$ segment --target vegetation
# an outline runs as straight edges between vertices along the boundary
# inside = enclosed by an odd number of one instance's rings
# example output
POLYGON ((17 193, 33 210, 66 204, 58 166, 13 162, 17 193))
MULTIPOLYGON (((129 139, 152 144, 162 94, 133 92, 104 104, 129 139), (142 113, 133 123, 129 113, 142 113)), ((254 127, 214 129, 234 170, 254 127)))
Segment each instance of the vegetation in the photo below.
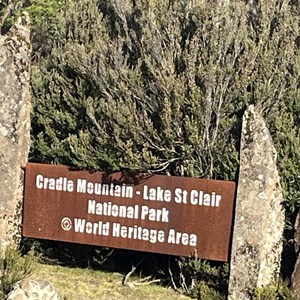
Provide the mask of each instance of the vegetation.
POLYGON ((238 153, 241 118, 244 108, 252 102, 266 118, 279 151, 280 158, 279 162, 288 205, 299 200, 297 175, 299 171, 298 130, 299 94, 298 90, 299 64, 297 38, 299 33, 296 8, 283 1, 279 4, 275 1, 270 1, 255 9, 239 0, 231 4, 209 4, 205 1, 177 1, 162 3, 151 1, 79 1, 72 3, 64 13, 66 17, 60 19, 59 31, 51 53, 43 63, 43 67, 33 68, 32 87, 34 98, 32 160, 54 163, 64 163, 72 166, 118 170, 126 168, 183 175, 228 179, 235 179, 238 167, 238 153))
POLYGON ((182 258, 179 260, 177 260, 179 268, 179 280, 176 281, 179 283, 180 288, 178 288, 175 282, 173 276, 171 279, 175 290, 190 296, 194 298, 205 300, 221 300, 226 298, 228 286, 228 265, 224 264, 217 267, 212 265, 206 261, 201 260, 196 254, 192 256, 187 258, 182 258))
MULTIPOLYGON (((63 299, 68 300, 98 300, 102 299, 119 300, 128 300, 126 299, 138 300, 142 299, 149 300, 189 300, 189 297, 179 294, 170 288, 160 286, 155 284, 149 285, 141 285, 135 288, 130 288, 126 286, 122 285, 122 281, 123 275, 115 272, 106 272, 99 270, 94 270, 86 268, 73 268, 56 265, 51 265, 37 264, 37 268, 30 278, 31 279, 38 279, 42 278, 52 283, 63 299), (73 289, 75 285, 77 289, 73 289)), ((135 280, 139 278, 139 276, 135 276, 135 280)))
POLYGON ((295 300, 295 299, 291 294, 290 290, 288 288, 286 283, 282 283, 278 284, 278 283, 272 286, 264 287, 256 289, 255 294, 253 298, 255 300, 270 300, 268 299, 277 300, 295 300))
POLYGON ((14 16, 19 12, 22 7, 22 1, 12 0, 0 0, 0 32, 1 34, 6 32, 10 27, 13 24, 14 16))
POLYGON ((6 295, 11 291, 14 284, 19 281, 26 278, 33 272, 36 259, 33 250, 29 252, 23 257, 21 253, 15 246, 9 246, 0 252, 0 299, 4 299, 5 295, 6 295))

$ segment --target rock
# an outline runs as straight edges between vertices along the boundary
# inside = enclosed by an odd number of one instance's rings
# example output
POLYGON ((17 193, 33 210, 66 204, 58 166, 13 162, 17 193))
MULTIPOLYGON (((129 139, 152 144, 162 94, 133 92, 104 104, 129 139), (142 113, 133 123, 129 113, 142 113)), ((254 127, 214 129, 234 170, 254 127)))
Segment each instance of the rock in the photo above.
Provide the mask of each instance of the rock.
POLYGON ((282 247, 282 240, 284 224, 284 213, 281 206, 282 198, 282 193, 279 176, 276 165, 276 152, 269 132, 263 119, 255 110, 251 105, 244 114, 241 139, 240 162, 240 170, 237 193, 236 208, 231 256, 230 267, 229 295, 228 299, 239 300, 250 299, 255 289, 258 287, 266 286, 275 282, 279 274, 280 262, 282 247))
POLYGON ((300 300, 300 255, 299 257, 300 249, 300 212, 299 212, 296 219, 295 226, 295 235, 294 239, 295 245, 294 243, 295 249, 295 251, 298 257, 295 265, 293 273, 291 279, 291 289, 294 296, 296 300, 300 300))
POLYGON ((0 36, 0 146, 0 185, 1 189, 0 198, 0 245, 6 245, 19 238, 20 234, 19 226, 21 217, 22 198, 23 190, 23 172, 21 168, 26 165, 29 150, 30 134, 30 118, 31 102, 29 81, 30 79, 30 66, 31 48, 29 39, 30 33, 27 14, 23 13, 16 24, 11 30, 7 36, 0 36))
POLYGON ((24 280, 15 284, 14 283, 13 289, 8 295, 7 300, 57 300, 61 299, 57 292, 55 290, 52 284, 46 281, 40 280, 24 280))
POLYGON ((292 282, 291 287, 292 293, 295 298, 295 300, 300 300, 300 257, 298 257, 298 258, 295 265, 294 272, 293 271, 291 282, 292 282))

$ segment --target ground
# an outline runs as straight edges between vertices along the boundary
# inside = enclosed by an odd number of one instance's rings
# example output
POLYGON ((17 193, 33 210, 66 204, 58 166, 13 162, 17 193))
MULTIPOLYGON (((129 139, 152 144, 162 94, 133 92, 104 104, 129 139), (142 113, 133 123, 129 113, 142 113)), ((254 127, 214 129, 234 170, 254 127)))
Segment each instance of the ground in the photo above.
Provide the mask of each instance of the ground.
MULTIPOLYGON (((37 279, 46 280, 52 283, 64 300, 94 300, 98 299, 115 300, 129 299, 134 300, 178 300, 190 300, 191 298, 176 293, 171 287, 163 287, 156 284, 146 285, 142 285, 132 288, 122 285, 123 274, 117 273, 112 273, 87 269, 63 267, 55 265, 38 264, 30 279, 37 279)), ((132 282, 138 278, 132 278, 132 282)))

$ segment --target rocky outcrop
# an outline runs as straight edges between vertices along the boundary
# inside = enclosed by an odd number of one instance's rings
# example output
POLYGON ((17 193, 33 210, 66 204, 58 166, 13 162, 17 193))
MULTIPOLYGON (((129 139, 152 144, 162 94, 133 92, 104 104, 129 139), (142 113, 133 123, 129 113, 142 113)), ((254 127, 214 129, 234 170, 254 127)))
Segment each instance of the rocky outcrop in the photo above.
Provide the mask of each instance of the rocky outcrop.
POLYGON ((22 179, 23 175, 22 168, 27 161, 29 148, 30 132, 30 92, 29 88, 30 72, 30 58, 31 52, 29 23, 27 14, 23 13, 16 24, 5 37, 0 35, 0 186, 1 190, 0 197, 0 245, 4 245, 19 237, 19 231, 18 226, 20 222, 21 212, 22 189, 23 183, 22 179))
POLYGON ((12 291, 8 294, 7 300, 57 300, 61 299, 57 292, 55 290, 52 284, 46 281, 40 280, 25 280, 15 284, 12 291))
POLYGON ((282 248, 282 239, 284 223, 284 213, 281 206, 282 194, 279 177, 276 165, 276 152, 269 132, 263 119, 255 110, 251 105, 246 111, 244 115, 241 140, 240 161, 240 170, 237 193, 236 208, 230 267, 229 299, 236 300, 250 299, 256 287, 268 286, 276 281, 279 271, 282 248))

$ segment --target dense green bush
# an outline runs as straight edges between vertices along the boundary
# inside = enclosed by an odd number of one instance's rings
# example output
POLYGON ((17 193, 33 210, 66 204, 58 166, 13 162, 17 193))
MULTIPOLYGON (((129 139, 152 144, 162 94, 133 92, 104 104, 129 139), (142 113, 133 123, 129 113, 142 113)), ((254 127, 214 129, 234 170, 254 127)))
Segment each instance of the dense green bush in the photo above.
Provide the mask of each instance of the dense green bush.
POLYGON ((70 0, 26 0, 24 6, 25 10, 29 13, 32 25, 32 43, 33 49, 32 53, 33 63, 36 64, 40 64, 41 58, 50 54, 52 49, 53 43, 59 34, 59 19, 64 17, 63 13, 65 9, 67 9, 70 0))
POLYGON ((298 125, 299 98, 297 84, 299 69, 296 41, 299 32, 295 12, 284 2, 280 5, 272 1, 262 5, 256 12, 241 1, 226 5, 210 4, 200 0, 198 5, 188 1, 167 3, 149 1, 77 1, 72 4, 59 24, 60 31, 51 55, 43 68, 34 68, 32 83, 34 98, 32 160, 67 164, 79 167, 118 169, 125 168, 166 172, 178 175, 202 176, 215 178, 234 179, 238 168, 238 153, 241 115, 247 105, 253 102, 266 118, 280 152, 279 164, 284 175, 284 185, 289 176, 295 177, 294 186, 299 184, 296 146, 299 142, 298 125))

